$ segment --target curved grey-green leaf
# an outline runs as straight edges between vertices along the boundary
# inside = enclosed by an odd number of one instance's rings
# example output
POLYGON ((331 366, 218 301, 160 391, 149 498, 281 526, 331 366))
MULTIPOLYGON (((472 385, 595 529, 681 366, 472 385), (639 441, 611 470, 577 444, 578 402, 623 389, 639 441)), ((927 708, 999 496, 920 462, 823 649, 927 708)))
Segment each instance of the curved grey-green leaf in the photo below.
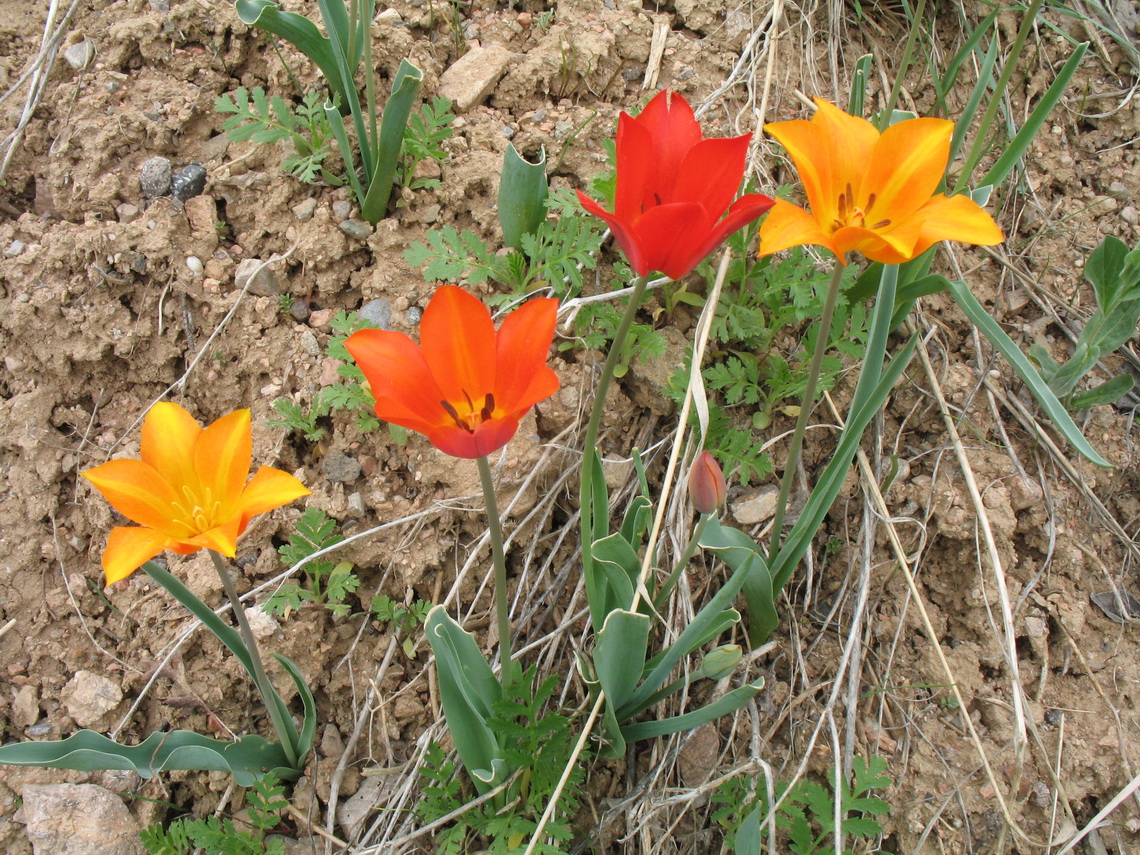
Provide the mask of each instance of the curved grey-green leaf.
POLYGON ((756 682, 739 687, 727 693, 717 700, 697 710, 662 720, 649 721, 626 726, 621 729, 625 739, 630 742, 690 730, 717 719, 738 709, 750 700, 763 688, 764 678, 759 678, 756 682))
POLYGON ((1012 365, 1051 420, 1075 449, 1090 461, 1105 468, 1111 468, 1109 463, 1101 457, 1085 438, 1065 408, 1042 378, 1030 361, 974 296, 966 284, 960 281, 951 281, 949 285, 950 291, 956 302, 968 318, 1012 365))
POLYGON ((536 232, 546 216, 545 203, 549 192, 545 168, 546 162, 545 148, 541 150, 538 160, 533 164, 520 155, 513 144, 508 144, 502 164, 498 197, 498 215, 506 246, 521 250, 522 235, 536 232))
POLYGON ((147 779, 161 771, 186 770, 229 772, 239 786, 249 786, 270 771, 288 779, 295 779, 298 773, 291 766, 281 745, 257 735, 248 735, 231 743, 215 740, 190 731, 156 732, 138 745, 128 746, 120 744, 97 732, 84 729, 61 741, 16 743, 0 747, 0 764, 72 769, 81 771, 110 770, 133 771, 147 779))
POLYGON ((602 629, 598 634, 594 655, 594 663, 598 679, 609 703, 616 709, 620 709, 633 692, 641 678, 646 658, 650 625, 650 620, 648 616, 625 610, 614 610, 608 615, 602 629))

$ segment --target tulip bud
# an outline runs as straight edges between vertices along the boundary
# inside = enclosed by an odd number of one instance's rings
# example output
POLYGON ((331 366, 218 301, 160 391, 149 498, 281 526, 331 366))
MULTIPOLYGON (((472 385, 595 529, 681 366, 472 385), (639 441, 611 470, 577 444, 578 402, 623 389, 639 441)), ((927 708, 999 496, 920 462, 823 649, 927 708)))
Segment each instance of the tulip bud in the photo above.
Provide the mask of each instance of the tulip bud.
POLYGON ((703 451, 695 458, 689 474, 688 487, 693 506, 702 514, 709 514, 718 509, 725 501, 727 489, 725 478, 719 465, 710 453, 703 451))
POLYGON ((742 648, 735 644, 728 644, 717 647, 704 656, 697 672, 698 676, 713 680, 723 679, 731 674, 742 657, 742 648))

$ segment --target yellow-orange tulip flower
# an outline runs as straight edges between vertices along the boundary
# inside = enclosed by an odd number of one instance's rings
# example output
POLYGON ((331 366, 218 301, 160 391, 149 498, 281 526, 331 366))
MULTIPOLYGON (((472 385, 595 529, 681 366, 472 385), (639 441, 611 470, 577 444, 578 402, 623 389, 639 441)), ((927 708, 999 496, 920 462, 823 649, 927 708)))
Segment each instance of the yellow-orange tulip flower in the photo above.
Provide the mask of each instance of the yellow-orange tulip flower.
POLYGON ((234 558, 237 540, 253 516, 281 506, 310 493, 293 475, 263 465, 247 484, 252 446, 249 409, 241 409, 219 419, 205 429, 180 405, 161 401, 148 412, 142 428, 140 460, 115 459, 82 473, 116 510, 139 526, 112 528, 103 556, 103 565, 108 585, 128 576, 144 563, 166 549, 185 555, 206 547, 234 558))
POLYGON ((811 212, 779 199, 760 228, 760 255, 767 255, 798 245, 820 245, 832 251, 843 264, 848 253, 857 250, 871 260, 893 265, 913 259, 941 239, 980 245, 994 245, 1005 239, 992 217, 968 197, 935 194, 948 161, 954 123, 942 119, 918 118, 901 121, 881 133, 870 123, 817 98, 814 118, 766 124, 766 131, 782 144, 798 169, 811 212))

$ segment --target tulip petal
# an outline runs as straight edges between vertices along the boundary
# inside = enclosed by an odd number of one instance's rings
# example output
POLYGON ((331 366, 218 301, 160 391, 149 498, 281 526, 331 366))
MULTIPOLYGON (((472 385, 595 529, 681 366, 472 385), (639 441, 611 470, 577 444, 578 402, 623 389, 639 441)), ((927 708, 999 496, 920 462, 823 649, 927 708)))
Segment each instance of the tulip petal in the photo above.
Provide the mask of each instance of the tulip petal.
POLYGON ((952 240, 970 244, 988 246, 995 245, 1004 241, 1004 235, 991 216, 968 197, 964 195, 951 196, 937 195, 928 200, 914 216, 921 221, 921 232, 914 249, 914 254, 919 255, 935 243, 944 240, 952 240))
POLYGON ((154 405, 147 414, 141 430, 141 460, 150 465, 170 484, 186 484, 196 491, 198 486, 198 475, 193 466, 195 445, 203 431, 197 421, 181 406, 172 402, 159 402, 154 405))
POLYGON ((115 509, 132 521, 175 537, 184 536, 186 529, 172 518, 175 503, 184 498, 175 494, 170 484, 151 466, 139 460, 129 459, 117 459, 108 462, 82 473, 115 509))
POLYGON ((186 540, 181 546, 188 547, 206 548, 231 558, 236 555, 237 538, 240 534, 241 516, 234 516, 217 526, 186 540))
POLYGON ((475 459, 487 456, 506 445, 517 431, 519 419, 507 416, 485 422, 470 432, 454 426, 441 426, 429 432, 427 436, 432 445, 450 456, 466 459, 475 459))
POLYGON ((616 141, 616 153, 615 216, 632 223, 648 208, 658 203, 652 198, 655 187, 654 161, 655 157, 654 141, 648 129, 624 112, 619 117, 616 141))
POLYGON ((732 202, 739 188, 744 171, 751 134, 746 135, 733 138, 704 140, 690 150, 682 163, 671 195, 661 200, 666 203, 691 201, 701 203, 712 217, 719 218, 732 202))
MULTIPOLYGON (((688 102, 679 94, 664 90, 651 100, 633 122, 646 131, 651 142, 652 157, 650 162, 652 171, 651 187, 660 195, 658 205, 673 198, 673 186, 681 172, 682 165, 688 152, 702 140, 702 131, 688 102)), ((618 166, 619 182, 623 163, 619 155, 618 166)))
POLYGON ((424 359, 422 349, 407 336, 399 332, 368 329, 359 331, 346 340, 345 346, 366 377, 376 402, 375 411, 380 418, 414 431, 427 434, 447 418, 440 402, 445 399, 424 359))
POLYGON ((194 466, 198 474, 203 492, 200 498, 204 501, 221 502, 222 513, 228 515, 237 511, 234 505, 241 493, 249 474, 252 452, 252 442, 249 409, 239 409, 220 418, 204 429, 194 449, 194 466))
POLYGON ((831 237, 831 243, 837 253, 846 256, 848 252, 859 251, 870 260, 888 264, 899 264, 915 257, 914 246, 918 236, 918 223, 912 220, 895 229, 878 231, 857 227, 847 227, 837 230, 831 237))
POLYGON ((817 110, 811 121, 797 120, 767 124, 764 129, 784 146, 795 165, 804 187, 813 216, 821 223, 829 223, 838 217, 838 200, 849 182, 854 190, 859 184, 866 164, 879 137, 878 131, 867 121, 847 114, 827 102, 817 99, 817 110))
POLYGON ((443 286, 436 291, 425 310, 421 322, 421 348, 424 359, 442 395, 442 400, 462 402, 467 395, 474 401, 495 389, 496 356, 496 341, 494 325, 489 310, 476 298, 457 286, 443 286))
POLYGON ((599 205, 580 191, 577 191, 580 203, 587 212, 603 220, 611 231, 615 239, 635 273, 640 276, 646 275, 650 270, 647 257, 637 234, 631 226, 614 214, 607 212, 599 205))
POLYGON ((693 202, 679 202, 659 206, 651 209, 637 223, 636 230, 651 269, 661 271, 672 279, 684 278, 702 259, 701 249, 713 227, 712 220, 703 205, 693 202))
POLYGON ((822 231, 815 218, 805 210, 786 201, 777 199, 760 228, 759 233, 760 242, 759 255, 766 256, 795 246, 808 245, 818 245, 829 249, 844 263, 844 258, 836 249, 828 235, 822 231))
POLYGON ((509 413, 520 413, 557 391, 559 383, 557 376, 547 365, 547 357, 554 334, 557 314, 558 300, 549 298, 534 299, 507 315, 497 334, 497 379, 494 391, 496 408, 509 413))
POLYGON ((245 487, 239 499, 240 521, 238 534, 242 533, 252 517, 288 504, 294 500, 312 493, 299 480, 289 473, 263 465, 245 487))
POLYGON ((885 219, 895 223, 915 212, 929 200, 941 181, 948 162, 953 123, 947 120, 932 118, 916 118, 903 121, 887 129, 877 143, 866 165, 856 200, 865 205, 870 193, 875 193, 875 203, 866 215, 868 227, 885 219))
POLYGON ((101 559, 106 578, 106 584, 110 585, 130 575, 147 561, 153 558, 167 548, 171 540, 167 535, 146 527, 112 527, 101 559))
POLYGON ((746 194, 735 201, 731 206, 726 216, 716 224, 704 241, 698 247, 701 259, 705 257, 730 236, 737 231, 762 216, 773 207, 774 200, 762 194, 746 194))

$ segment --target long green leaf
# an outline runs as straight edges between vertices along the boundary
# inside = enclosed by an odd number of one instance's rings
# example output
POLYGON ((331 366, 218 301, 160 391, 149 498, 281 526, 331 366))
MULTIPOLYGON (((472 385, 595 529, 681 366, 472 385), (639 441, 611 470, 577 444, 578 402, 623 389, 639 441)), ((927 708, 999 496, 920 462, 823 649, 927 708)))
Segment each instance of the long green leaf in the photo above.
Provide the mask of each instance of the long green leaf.
POLYGON ((934 81, 937 94, 935 102, 935 108, 940 110, 945 107, 945 96, 953 89, 960 68, 976 49, 981 40, 991 29, 999 12, 993 11, 984 18, 974 29, 958 51, 948 64, 940 79, 934 81))
MULTIPOLYGON (((298 759, 298 766, 303 768, 304 760, 314 743, 317 720, 317 710, 314 696, 297 664, 283 655, 274 653, 273 656, 292 679, 302 701, 303 713, 302 726, 294 745, 296 755, 298 759)), ((292 718, 286 710, 283 719, 292 725, 292 718)))
POLYGON ((1032 363, 978 301, 964 282, 951 280, 949 287, 952 295, 966 316, 1010 363, 1046 413, 1072 446, 1087 459, 1099 466, 1110 468, 1110 464, 1100 456, 1082 434, 1063 405, 1042 378, 1032 363))
POLYGON ((281 11, 279 6, 270 0, 236 0, 235 9, 243 23, 249 26, 256 26, 288 41, 315 63, 324 75, 334 95, 342 104, 346 103, 345 92, 338 64, 329 39, 322 35, 314 23, 303 16, 294 13, 281 11))
POLYGON ((648 616, 617 608, 608 615, 602 630, 598 633, 594 654, 594 662, 598 680, 608 701, 619 711, 632 694, 641 677, 645 663, 651 622, 648 616))
POLYGON ((479 792, 485 792, 505 777, 507 768, 497 737, 487 724, 494 704, 502 699, 501 687, 471 634, 463 630, 446 612, 443 606, 437 605, 429 612, 425 621, 425 633, 435 655, 442 703, 448 728, 461 760, 472 777, 479 792))
POLYGON ((633 548, 619 533, 615 533, 594 543, 592 550, 593 558, 598 570, 604 574, 608 589, 605 599, 606 621, 614 609, 628 609, 632 603, 641 562, 633 548))
POLYGON ((363 207, 365 196, 365 191, 356 170, 354 154, 354 150, 350 143, 342 116, 337 108, 330 102, 326 102, 323 109, 329 122, 343 159, 345 163, 346 172, 351 186, 359 204, 363 207))
POLYGON ((61 741, 17 743, 0 747, 0 764, 72 769, 81 771, 110 770, 132 771, 147 779, 158 772, 181 770, 230 772, 238 786, 249 786, 271 771, 283 778, 295 780, 299 772, 291 767, 281 745, 257 735, 248 735, 231 742, 223 742, 189 731, 155 732, 140 744, 132 746, 122 745, 92 730, 82 730, 61 741))
POLYGON ((866 393, 864 402, 849 414, 835 451, 823 474, 809 495, 804 508, 771 566, 774 593, 778 594, 787 582, 808 548, 840 490, 865 429, 890 394, 895 383, 913 355, 918 339, 916 333, 887 366, 875 387, 866 393))
POLYGON ((368 189, 362 208, 362 218, 373 225, 385 216, 408 119, 415 102, 424 73, 406 59, 401 62, 395 77, 391 94, 385 106, 371 174, 367 174, 368 189))
POLYGON ((893 318, 897 300, 897 288, 900 271, 897 265, 884 265, 881 270, 875 305, 868 334, 866 353, 861 366, 861 371, 850 407, 852 411, 857 410, 867 398, 878 383, 886 353, 887 340, 892 329, 893 318))
POLYGON ((980 185, 998 185, 1006 178, 1028 149, 1033 139, 1064 92, 1076 71, 1088 47, 1088 42, 1076 46, 1072 55, 1062 68, 1054 82, 1039 101, 1021 129, 1005 147, 998 160, 978 183, 980 185))
POLYGON ((765 680, 761 677, 753 683, 733 689, 715 701, 703 707, 688 713, 660 720, 650 721, 624 726, 621 731, 625 739, 631 742, 694 729, 737 710, 754 697, 763 687, 765 680))
POLYGON ((778 591, 774 589, 772 577, 755 541, 746 534, 734 528, 722 526, 714 519, 707 527, 700 540, 700 546, 711 549, 734 571, 747 566, 747 577, 742 589, 748 608, 748 637, 753 649, 763 643, 777 627, 779 622, 775 601, 778 591))

